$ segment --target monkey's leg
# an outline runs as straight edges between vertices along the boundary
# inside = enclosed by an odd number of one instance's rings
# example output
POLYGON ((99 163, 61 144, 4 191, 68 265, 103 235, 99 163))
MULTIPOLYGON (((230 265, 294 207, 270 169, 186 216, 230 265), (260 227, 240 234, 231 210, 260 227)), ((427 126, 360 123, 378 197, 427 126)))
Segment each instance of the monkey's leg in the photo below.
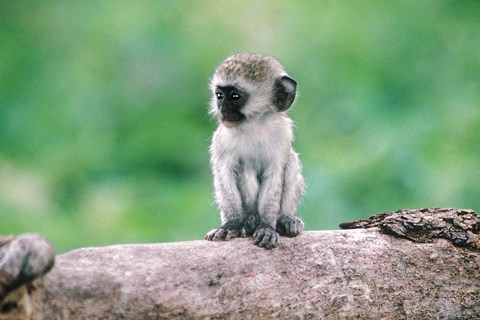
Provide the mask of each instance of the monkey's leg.
POLYGON ((304 191, 304 181, 301 172, 301 165, 297 155, 292 149, 288 161, 285 167, 284 180, 284 187, 282 197, 280 215, 277 220, 276 230, 283 236, 291 237, 295 237, 303 231, 304 225, 303 221, 294 215, 304 191))
POLYGON ((227 241, 233 238, 245 236, 244 226, 245 220, 245 216, 241 196, 236 183, 236 177, 234 171, 230 169, 228 165, 219 165, 214 162, 212 166, 213 170, 214 182, 215 200, 220 211, 221 220, 222 224, 220 228, 210 231, 205 237, 206 240, 215 241, 227 241))

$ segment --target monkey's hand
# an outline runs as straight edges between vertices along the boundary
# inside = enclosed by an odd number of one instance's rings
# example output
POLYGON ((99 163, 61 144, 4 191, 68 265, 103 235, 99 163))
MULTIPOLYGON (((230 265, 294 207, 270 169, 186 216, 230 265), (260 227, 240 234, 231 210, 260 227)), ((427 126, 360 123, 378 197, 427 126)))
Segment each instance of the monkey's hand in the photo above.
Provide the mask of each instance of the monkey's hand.
POLYGON ((222 226, 222 227, 218 229, 214 229, 207 233, 206 237, 205 235, 205 240, 214 241, 227 241, 234 238, 241 237, 246 237, 246 233, 244 229, 243 228, 237 229, 239 228, 229 228, 226 226, 222 226))
POLYGON ((267 226, 263 225, 265 226, 260 226, 258 227, 253 235, 253 238, 254 244, 258 245, 259 247, 263 247, 267 249, 271 249, 277 247, 279 242, 279 234, 271 227, 267 225, 267 226))
POLYGON ((303 221, 299 218, 294 216, 284 215, 282 215, 282 216, 278 218, 277 223, 276 229, 280 234, 281 235, 289 237, 294 237, 298 235, 303 231, 304 225, 303 221))

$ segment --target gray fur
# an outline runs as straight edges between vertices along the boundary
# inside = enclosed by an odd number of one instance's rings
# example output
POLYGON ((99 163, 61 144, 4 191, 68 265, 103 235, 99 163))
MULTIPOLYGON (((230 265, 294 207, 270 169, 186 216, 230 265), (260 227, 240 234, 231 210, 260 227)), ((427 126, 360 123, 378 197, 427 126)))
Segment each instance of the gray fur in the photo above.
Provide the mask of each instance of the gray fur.
POLYGON ((291 237, 298 235, 303 229, 304 224, 295 214, 304 191, 304 182, 301 172, 301 164, 297 154, 292 147, 293 136, 292 121, 285 113, 295 98, 296 82, 289 77, 279 62, 273 58, 254 54, 241 54, 229 57, 223 61, 215 71, 210 85, 213 95, 210 108, 210 112, 219 119, 219 125, 213 136, 210 152, 214 183, 215 201, 220 211, 221 227, 210 232, 206 236, 206 240, 228 240, 234 237, 253 235, 254 243, 268 249, 278 246, 279 234, 291 237), (235 125, 223 123, 214 93, 218 86, 233 86, 248 93, 249 99, 240 111, 246 118, 235 125), (289 82, 280 88, 284 95, 275 96, 276 86, 284 77, 288 77, 289 82), (277 99, 284 99, 287 106, 280 111, 275 105, 277 99), (288 98, 283 98, 288 92, 288 98))

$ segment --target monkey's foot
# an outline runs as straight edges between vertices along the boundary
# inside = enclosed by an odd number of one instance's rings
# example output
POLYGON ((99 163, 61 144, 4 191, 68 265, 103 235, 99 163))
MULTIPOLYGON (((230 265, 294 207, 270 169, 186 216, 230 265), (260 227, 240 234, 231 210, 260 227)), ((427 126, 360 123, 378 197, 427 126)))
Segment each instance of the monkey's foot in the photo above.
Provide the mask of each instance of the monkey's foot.
POLYGON ((246 233, 242 228, 241 230, 235 229, 228 229, 222 227, 218 229, 214 229, 208 233, 205 237, 205 240, 214 241, 227 241, 234 238, 241 237, 246 237, 246 233))
POLYGON ((243 228, 244 228, 247 237, 248 236, 252 236, 257 228, 257 227, 259 223, 259 219, 258 215, 249 215, 245 220, 243 228))
POLYGON ((254 244, 267 249, 271 249, 277 247, 279 243, 279 235, 273 228, 269 227, 260 227, 254 232, 253 237, 254 244))
POLYGON ((292 216, 282 215, 277 221, 277 225, 276 229, 279 234, 283 236, 292 237, 294 237, 298 235, 302 232, 304 228, 304 224, 302 220, 298 217, 292 216))

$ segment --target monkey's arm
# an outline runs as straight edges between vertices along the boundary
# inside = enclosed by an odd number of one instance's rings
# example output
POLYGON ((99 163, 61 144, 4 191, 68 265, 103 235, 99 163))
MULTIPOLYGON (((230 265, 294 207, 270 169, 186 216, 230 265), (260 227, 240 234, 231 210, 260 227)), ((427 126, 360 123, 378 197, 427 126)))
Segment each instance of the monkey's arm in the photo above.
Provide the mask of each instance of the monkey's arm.
POLYGON ((258 202, 259 223, 253 236, 255 244, 268 249, 276 247, 279 241, 279 235, 276 231, 277 220, 280 210, 280 204, 282 196, 283 184, 283 169, 280 164, 273 164, 264 174, 262 177, 261 185, 258 202))
POLYGON ((280 163, 274 166, 263 180, 259 198, 259 209, 260 223, 254 236, 255 243, 259 245, 267 248, 276 246, 278 242, 278 236, 277 232, 284 236, 295 237, 303 231, 304 224, 302 220, 294 215, 304 191, 304 180, 301 171, 301 165, 298 156, 291 148, 288 153, 286 164, 282 167, 280 163))

